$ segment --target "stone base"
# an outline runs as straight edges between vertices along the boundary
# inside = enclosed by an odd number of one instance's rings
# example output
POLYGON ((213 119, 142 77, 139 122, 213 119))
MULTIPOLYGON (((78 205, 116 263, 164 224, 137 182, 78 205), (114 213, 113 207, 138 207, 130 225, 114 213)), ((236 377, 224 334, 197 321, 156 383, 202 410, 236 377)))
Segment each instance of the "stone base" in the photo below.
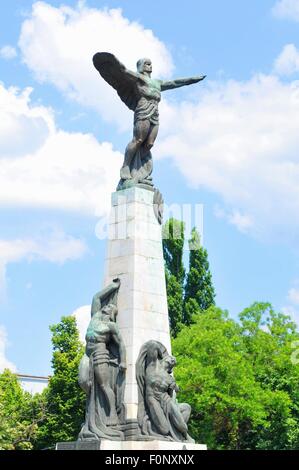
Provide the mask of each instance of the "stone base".
POLYGON ((184 450, 193 450, 202 451, 207 450, 207 445, 178 442, 174 442, 157 440, 147 441, 111 441, 102 439, 104 440, 92 441, 80 441, 60 443, 56 443, 56 450, 101 450, 108 451, 112 450, 127 451, 135 450, 150 451, 164 451, 175 450, 179 451, 184 450))
POLYGON ((129 420, 137 420, 138 410, 138 386, 136 380, 136 363, 141 348, 147 341, 152 340, 161 342, 171 355, 171 349, 163 251, 162 240, 162 227, 156 218, 154 200, 155 192, 133 186, 132 188, 112 193, 112 205, 109 224, 109 236, 105 264, 104 286, 109 285, 114 278, 119 278, 121 282, 117 300, 118 310, 117 323, 126 348, 127 363, 124 402, 126 409, 126 415, 129 420))
POLYGON ((122 180, 122 178, 118 184, 116 191, 121 191, 127 189, 129 189, 135 187, 152 191, 156 191, 155 190, 152 180, 146 180, 142 182, 136 183, 133 179, 129 180, 122 180))
POLYGON ((188 443, 174 442, 158 440, 146 441, 120 441, 112 442, 114 441, 103 440, 101 443, 101 450, 153 450, 157 451, 176 450, 207 450, 206 445, 188 443))
POLYGON ((55 449, 56 450, 62 451, 69 450, 73 451, 74 450, 100 450, 101 448, 101 441, 99 440, 96 440, 92 441, 81 441, 63 442, 57 443, 55 449))

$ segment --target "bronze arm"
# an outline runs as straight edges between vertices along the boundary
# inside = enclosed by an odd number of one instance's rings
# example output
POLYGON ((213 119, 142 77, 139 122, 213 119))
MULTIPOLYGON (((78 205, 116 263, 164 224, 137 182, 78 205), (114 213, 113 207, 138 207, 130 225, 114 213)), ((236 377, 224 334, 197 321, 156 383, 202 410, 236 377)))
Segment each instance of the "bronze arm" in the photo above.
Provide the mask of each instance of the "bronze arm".
POLYGON ((162 81, 161 84, 161 91, 164 91, 177 88, 184 86, 189 85, 196 83, 205 79, 206 77, 207 76, 204 75, 200 76, 188 78, 175 79, 170 81, 162 81))
POLYGON ((92 301, 91 312, 91 316, 93 316, 96 312, 100 310, 103 302, 113 294, 120 286, 120 280, 118 279, 114 279, 112 283, 107 286, 107 287, 95 294, 92 301))

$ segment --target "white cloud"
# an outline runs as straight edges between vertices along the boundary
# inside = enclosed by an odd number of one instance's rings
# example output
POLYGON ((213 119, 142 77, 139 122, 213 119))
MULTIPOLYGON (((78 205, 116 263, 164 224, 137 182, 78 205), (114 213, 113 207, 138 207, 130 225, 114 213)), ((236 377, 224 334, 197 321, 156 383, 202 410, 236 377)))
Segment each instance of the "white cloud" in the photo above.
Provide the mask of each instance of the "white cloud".
POLYGON ((9 369, 13 372, 16 372, 16 366, 6 358, 6 349, 8 345, 7 335, 6 331, 4 327, 0 325, 0 374, 5 368, 9 369))
POLYGON ((283 50, 276 60, 274 66, 275 72, 281 75, 291 75, 299 71, 299 52, 297 48, 296 48, 294 44, 287 44, 283 49, 283 50))
POLYGON ((33 4, 30 17, 23 22, 19 43, 22 54, 23 60, 34 73, 38 80, 52 83, 69 97, 84 105, 96 109, 105 120, 117 122, 121 129, 129 129, 132 121, 131 113, 120 100, 115 91, 108 85, 104 81, 92 65, 92 56, 99 51, 113 52, 127 67, 135 70, 137 61, 140 57, 149 56, 153 61, 155 75, 162 76, 171 72, 173 68, 171 57, 164 44, 156 38, 151 30, 146 29, 137 22, 131 22, 124 17, 120 9, 90 9, 81 2, 74 8, 62 6, 58 8, 52 6, 44 2, 37 2, 33 4))
POLYGON ((6 45, 0 48, 0 57, 6 60, 9 60, 14 58, 17 56, 17 52, 15 48, 9 45, 6 45))
POLYGON ((225 219, 237 227, 239 231, 245 233, 252 227, 253 223, 251 219, 248 215, 241 214, 238 210, 234 210, 231 212, 228 211, 218 205, 217 204, 214 208, 214 213, 216 217, 223 219, 225 219))
POLYGON ((119 170, 123 156, 118 152, 114 151, 110 143, 99 143, 92 134, 70 133, 56 129, 53 113, 50 109, 30 104, 30 97, 31 89, 27 89, 21 92, 13 88, 7 89, 0 83, 0 205, 11 206, 52 208, 62 210, 79 211, 100 216, 107 212, 110 202, 110 192, 114 190, 119 178, 119 170))
POLYGON ((297 287, 293 287, 289 290, 288 295, 288 301, 290 302, 294 305, 299 305, 299 288, 297 287))
POLYGON ((289 290, 287 296, 287 300, 286 305, 282 308, 282 312, 287 315, 291 317, 293 321, 299 325, 299 279, 297 279, 292 282, 292 286, 289 290))
POLYGON ((85 337, 88 326, 90 321, 91 315, 91 305, 84 305, 86 306, 82 306, 75 310, 72 314, 76 318, 77 326, 79 331, 80 339, 84 344, 85 342, 85 337))
POLYGON ((76 259, 82 256, 86 251, 86 247, 85 243, 78 239, 76 239, 61 232, 54 232, 46 238, 43 237, 34 239, 1 240, 0 241, 0 255, 1 259, 7 262, 14 262, 19 261, 25 258, 30 261, 36 259, 40 259, 55 263, 63 263, 67 260, 76 259))
POLYGON ((194 101, 184 101, 179 104, 162 102, 161 109, 161 128, 160 141, 156 147, 155 156, 162 158, 171 157, 192 187, 197 188, 203 187, 220 195, 224 205, 221 215, 242 231, 262 239, 296 242, 299 232, 299 156, 298 152, 299 144, 298 124, 299 120, 299 82, 284 83, 276 76, 258 74, 243 82, 233 81, 208 83, 200 88, 194 90, 195 96, 194 101))
MULTIPOLYGON (((161 127, 159 139, 154 151, 154 158, 172 158, 190 185, 197 189, 203 187, 218 194, 223 202, 222 210, 226 219, 240 230, 260 239, 280 240, 296 244, 299 233, 299 156, 298 152, 299 142, 299 81, 284 82, 274 74, 256 74, 246 81, 205 82, 192 88, 193 98, 177 104, 164 99, 161 104, 161 127)), ((141 26, 124 18, 120 10, 95 10, 82 6, 74 8, 55 8, 42 2, 35 3, 30 17, 24 22, 19 43, 25 62, 41 80, 51 82, 70 97, 85 105, 94 107, 103 116, 119 124, 126 122, 127 129, 131 128, 125 108, 115 93, 97 74, 90 63, 95 49, 112 51, 131 68, 139 54, 152 56, 156 68, 154 75, 171 74, 173 68, 170 55, 165 46, 141 26)), ((282 60, 276 62, 276 67, 286 67, 282 60)), ((70 192, 70 205, 76 193, 70 192)), ((287 56, 285 51, 280 57, 287 56)))
POLYGON ((299 21, 299 0, 278 0, 275 4, 272 10, 273 13, 276 17, 284 19, 288 19, 296 21, 299 21))
POLYGON ((0 240, 0 293, 3 295, 5 291, 6 284, 6 280, 5 276, 6 272, 6 268, 8 264, 22 261, 26 261, 30 262, 36 260, 44 260, 49 262, 61 264, 69 260, 74 260, 83 256, 87 252, 87 247, 83 241, 67 235, 62 232, 54 232, 41 237, 29 239, 4 240, 0 240))
POLYGON ((26 88, 21 92, 17 89, 13 87, 6 89, 0 82, 0 158, 7 157, 13 157, 36 151, 45 141, 48 136, 55 134, 55 127, 53 114, 51 110, 42 106, 30 106, 30 95, 32 92, 32 88, 26 88))
POLYGON ((285 306, 281 309, 282 313, 290 317, 292 321, 296 323, 299 327, 299 311, 295 307, 291 305, 286 305, 288 306, 285 306))

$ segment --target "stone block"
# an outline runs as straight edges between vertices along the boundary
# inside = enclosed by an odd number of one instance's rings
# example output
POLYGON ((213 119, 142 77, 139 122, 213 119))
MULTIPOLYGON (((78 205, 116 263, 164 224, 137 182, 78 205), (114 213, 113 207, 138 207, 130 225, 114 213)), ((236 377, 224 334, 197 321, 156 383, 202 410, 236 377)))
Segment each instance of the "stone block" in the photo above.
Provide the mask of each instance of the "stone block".
POLYGON ((114 278, 119 277, 121 281, 118 297, 118 312, 117 322, 126 347, 127 357, 126 385, 124 402, 132 420, 137 418, 138 392, 135 374, 135 364, 141 348, 143 344, 150 340, 161 341, 170 352, 170 342, 168 312, 166 290, 161 228, 154 214, 153 201, 153 192, 139 188, 131 188, 113 194, 109 226, 109 238, 108 242, 104 285, 108 285, 114 278))
MULTIPOLYGON (((136 382, 136 380, 134 380, 134 381, 126 383, 125 392, 125 403, 128 403, 138 405, 138 388, 136 382)), ((131 417, 133 418, 137 418, 137 414, 136 416, 131 417)))
POLYGON ((140 203, 149 205, 153 205, 153 199, 154 193, 148 190, 135 187, 119 191, 113 193, 111 199, 112 206, 117 206, 134 202, 135 203, 140 203))
POLYGON ((83 442, 79 441, 56 443, 56 450, 91 450, 114 451, 112 450, 121 451, 132 451, 136 450, 154 451, 187 450, 204 451, 208 449, 206 445, 181 442, 175 442, 154 440, 122 441, 112 441, 101 439, 102 440, 87 441, 83 442))
POLYGON ((135 403, 127 403, 126 408, 126 415, 127 419, 136 419, 138 412, 138 405, 135 403))
POLYGON ((101 444, 101 450, 127 450, 164 451, 175 451, 185 450, 206 451, 207 447, 206 445, 181 442, 161 441, 157 440, 147 441, 107 441, 103 440, 101 444))
POLYGON ((90 441, 81 441, 65 442, 61 442, 56 444, 56 450, 64 451, 67 450, 98 450, 102 449, 101 443, 102 445, 103 441, 99 440, 92 440, 90 441))

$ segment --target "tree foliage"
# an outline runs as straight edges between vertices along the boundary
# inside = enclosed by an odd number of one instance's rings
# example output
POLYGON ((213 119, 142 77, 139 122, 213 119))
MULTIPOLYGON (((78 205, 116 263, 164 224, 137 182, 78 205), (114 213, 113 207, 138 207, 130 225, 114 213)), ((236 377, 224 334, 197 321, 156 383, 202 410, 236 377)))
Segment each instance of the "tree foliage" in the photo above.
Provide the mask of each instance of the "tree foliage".
MULTIPOLYGON (((184 224, 171 218, 163 228, 163 242, 170 323, 173 340, 173 353, 177 359, 175 378, 181 388, 177 400, 191 404, 192 412, 189 429, 196 442, 206 443, 209 449, 263 449, 267 450, 290 449, 299 449, 299 361, 291 360, 299 356, 299 351, 295 355, 294 344, 299 349, 299 334, 295 325, 288 316, 275 311, 269 303, 255 303, 241 312, 237 321, 231 318, 228 313, 215 306, 215 293, 209 266, 207 251, 201 246, 198 232, 193 228, 189 242, 189 269, 186 277, 183 260, 184 238, 184 224)), ((33 396, 23 391, 15 375, 7 371, 0 375, 0 449, 33 449, 54 448, 57 442, 76 440, 84 419, 85 397, 78 384, 78 368, 84 349, 79 339, 79 335, 74 317, 63 317, 59 324, 51 326, 53 349, 52 367, 54 372, 43 394, 33 396)))
POLYGON ((37 394, 32 396, 30 393, 23 391, 16 375, 6 369, 0 376, 0 450, 29 450, 33 448, 36 439, 38 428, 38 424, 45 418, 45 404, 41 395, 37 394))
POLYGON ((298 391, 299 367, 291 362, 292 343, 299 338, 294 325, 287 316, 274 312, 270 304, 256 303, 240 314, 239 322, 230 319, 227 313, 213 306, 193 317, 193 325, 183 327, 173 342, 173 353, 177 358, 176 379, 181 389, 179 400, 188 402, 192 407, 192 415, 190 423, 190 431, 196 441, 207 443, 209 449, 299 449, 299 395, 298 391))
POLYGON ((46 419, 39 429, 37 445, 38 448, 53 448, 57 442, 76 440, 82 423, 84 419, 85 395, 78 385, 78 373, 79 363, 83 354, 84 350, 83 346, 79 339, 79 335, 74 317, 70 316, 68 317, 63 317, 60 323, 49 328, 52 332, 53 354, 52 362, 53 374, 45 391, 45 398, 47 405, 47 410, 46 419))
POLYGON ((193 315, 214 305, 215 293, 209 266, 207 250, 201 246, 199 232, 193 228, 189 242, 189 270, 186 277, 186 272, 183 260, 183 254, 185 238, 185 227, 183 222, 172 218, 165 223, 163 230, 163 251, 165 263, 165 270, 170 326, 172 335, 176 336, 182 324, 190 324, 193 315))
POLYGON ((194 314, 201 310, 202 311, 207 309, 211 306, 215 304, 215 293, 210 270, 207 250, 201 246, 199 234, 195 227, 193 228, 189 242, 189 271, 187 275, 185 290, 184 317, 184 323, 189 324, 194 314))
POLYGON ((166 223, 163 228, 163 251, 165 263, 165 270, 168 305, 169 319, 171 332, 175 337, 183 320, 184 291, 185 271, 183 260, 184 238, 184 223, 175 219, 171 218, 166 223))

